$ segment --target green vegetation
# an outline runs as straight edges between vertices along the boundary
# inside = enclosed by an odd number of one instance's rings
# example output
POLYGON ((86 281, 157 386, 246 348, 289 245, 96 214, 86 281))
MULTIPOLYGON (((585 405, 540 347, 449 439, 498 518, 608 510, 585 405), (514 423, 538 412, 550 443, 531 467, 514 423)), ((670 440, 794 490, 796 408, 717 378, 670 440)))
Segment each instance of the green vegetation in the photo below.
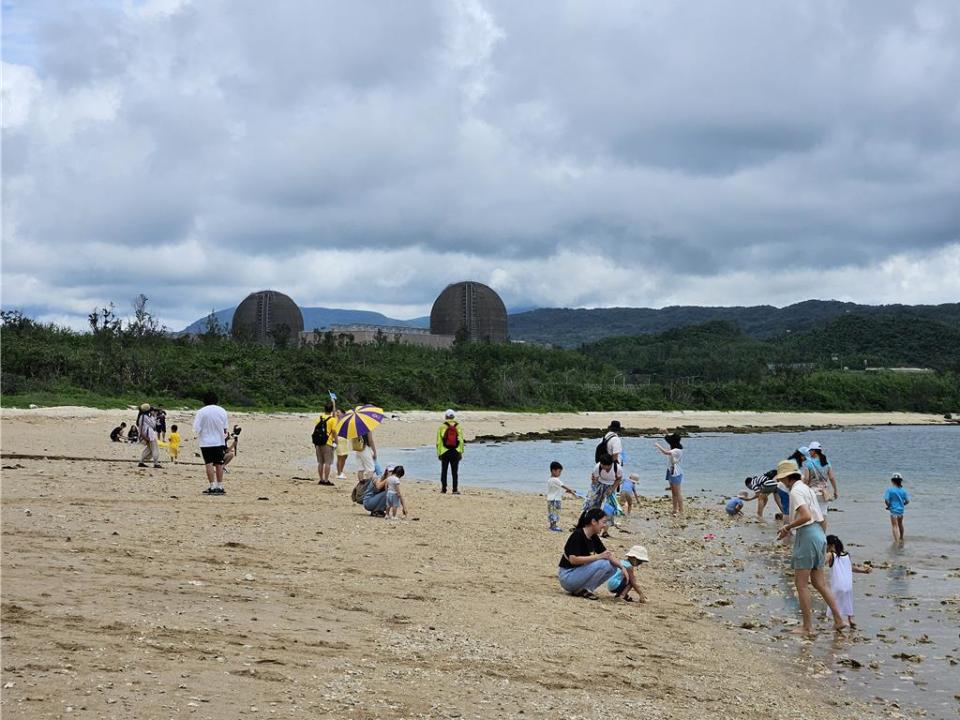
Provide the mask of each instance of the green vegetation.
POLYGON ((762 340, 745 335, 733 324, 719 322, 633 337, 609 338, 573 351, 518 344, 503 345, 458 343, 452 350, 440 350, 385 342, 369 345, 355 345, 348 336, 328 334, 318 346, 271 348, 233 341, 213 323, 203 335, 173 338, 164 333, 145 310, 145 299, 132 322, 122 324, 109 308, 90 314, 91 333, 80 333, 37 323, 15 312, 4 312, 0 340, 3 350, 2 394, 4 406, 79 404, 101 407, 121 407, 147 400, 169 406, 196 406, 205 390, 214 389, 229 408, 266 410, 317 410, 332 388, 349 404, 372 401, 391 409, 447 407, 554 410, 606 409, 905 410, 945 413, 960 409, 960 329, 908 314, 898 320, 845 316, 815 331, 762 340), (916 376, 886 372, 841 371, 839 367, 862 368, 864 359, 871 366, 916 365, 937 370, 916 376))
POLYGON ((939 322, 960 330, 960 303, 910 306, 897 305, 870 306, 834 301, 811 300, 780 308, 768 306, 734 307, 706 307, 674 306, 657 309, 647 308, 609 308, 587 309, 544 308, 511 315, 509 319, 510 335, 515 339, 573 348, 609 337, 648 334, 723 320, 737 327, 750 337, 767 338, 819 329, 843 316, 895 320, 906 317, 939 322))

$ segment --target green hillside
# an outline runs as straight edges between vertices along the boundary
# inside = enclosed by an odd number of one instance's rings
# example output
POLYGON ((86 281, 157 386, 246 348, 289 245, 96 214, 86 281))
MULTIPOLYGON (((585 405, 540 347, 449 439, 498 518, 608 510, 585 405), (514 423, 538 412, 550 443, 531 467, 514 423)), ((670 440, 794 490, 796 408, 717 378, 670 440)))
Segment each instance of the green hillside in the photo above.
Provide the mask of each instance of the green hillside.
POLYGON ((938 321, 955 328, 960 328, 960 303, 910 306, 899 305, 871 306, 835 301, 810 300, 781 308, 769 306, 735 307, 703 307, 675 306, 662 308, 540 309, 511 315, 509 319, 510 336, 514 339, 566 347, 575 347, 607 337, 636 335, 661 332, 676 328, 723 320, 738 327, 747 335, 761 338, 781 335, 789 331, 795 333, 818 328, 831 320, 850 314, 874 317, 910 317, 938 321))

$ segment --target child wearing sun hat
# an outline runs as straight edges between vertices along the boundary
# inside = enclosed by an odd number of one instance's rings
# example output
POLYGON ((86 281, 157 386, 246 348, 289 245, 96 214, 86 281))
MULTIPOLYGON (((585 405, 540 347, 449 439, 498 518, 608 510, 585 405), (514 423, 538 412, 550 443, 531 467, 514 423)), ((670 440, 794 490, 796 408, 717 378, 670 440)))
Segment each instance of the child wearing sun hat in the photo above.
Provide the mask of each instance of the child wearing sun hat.
POLYGON ((628 602, 635 602, 629 595, 631 589, 635 590, 638 596, 637 601, 642 603, 646 601, 644 594, 637 583, 636 570, 640 565, 649 561, 649 556, 645 546, 635 545, 627 551, 624 560, 620 562, 620 567, 608 581, 608 589, 616 597, 628 602))

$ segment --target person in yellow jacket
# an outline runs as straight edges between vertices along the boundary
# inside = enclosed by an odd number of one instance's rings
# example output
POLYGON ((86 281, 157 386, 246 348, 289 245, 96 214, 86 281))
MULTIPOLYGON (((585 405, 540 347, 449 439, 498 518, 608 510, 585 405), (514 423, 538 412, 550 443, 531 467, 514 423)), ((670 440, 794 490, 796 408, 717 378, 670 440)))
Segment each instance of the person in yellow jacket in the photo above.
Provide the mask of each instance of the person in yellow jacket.
POLYGON ((458 467, 464 451, 464 439, 462 430, 452 409, 447 409, 445 413, 445 419, 438 429, 436 444, 438 457, 441 463, 441 493, 447 493, 447 479, 448 467, 452 476, 452 494, 460 494, 458 488, 458 467))

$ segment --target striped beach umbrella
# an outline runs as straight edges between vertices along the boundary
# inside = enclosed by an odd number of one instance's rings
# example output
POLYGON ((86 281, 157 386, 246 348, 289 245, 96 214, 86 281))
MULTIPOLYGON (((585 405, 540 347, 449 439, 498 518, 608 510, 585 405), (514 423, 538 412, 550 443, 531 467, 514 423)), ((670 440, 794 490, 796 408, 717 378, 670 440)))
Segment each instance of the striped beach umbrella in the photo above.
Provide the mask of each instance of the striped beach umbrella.
POLYGON ((382 408, 367 404, 359 406, 348 412, 337 422, 337 436, 348 439, 364 436, 383 422, 384 412, 382 408))

